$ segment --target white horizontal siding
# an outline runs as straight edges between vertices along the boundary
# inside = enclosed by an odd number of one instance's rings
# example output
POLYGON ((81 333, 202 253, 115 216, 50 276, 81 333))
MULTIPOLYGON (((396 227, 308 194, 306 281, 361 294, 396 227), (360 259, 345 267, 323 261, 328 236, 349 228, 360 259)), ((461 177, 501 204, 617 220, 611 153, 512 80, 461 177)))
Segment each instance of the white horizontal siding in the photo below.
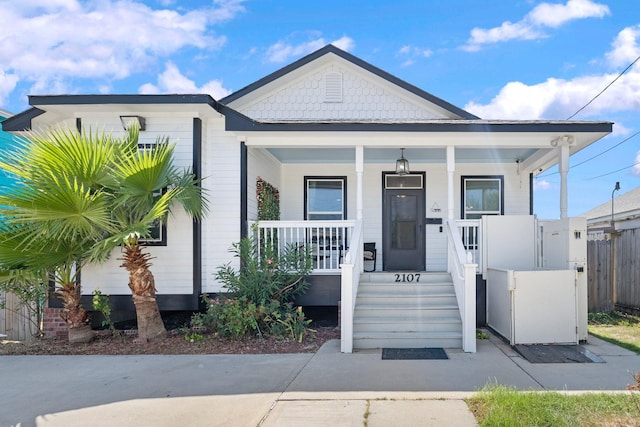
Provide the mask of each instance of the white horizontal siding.
POLYGON ((240 238, 240 196, 241 192, 240 179, 240 152, 241 142, 235 137, 225 132, 223 119, 207 121, 203 130, 202 175, 205 179, 202 184, 207 193, 209 199, 210 211, 202 226, 202 291, 206 293, 218 292, 222 289, 221 284, 216 281, 214 276, 219 266, 229 263, 237 267, 238 261, 229 251, 233 243, 238 242, 240 238))
MULTIPOLYGON (((177 208, 175 214, 167 220, 167 246, 149 246, 145 250, 152 255, 152 265, 150 269, 154 276, 158 294, 193 294, 193 239, 192 222, 182 208, 177 208)), ((128 284, 128 272, 120 266, 123 261, 118 259, 122 254, 119 248, 113 251, 109 259, 103 264, 94 264, 84 267, 82 271, 82 282, 83 294, 90 294, 98 287, 102 293, 110 295, 127 295, 131 294, 128 284)))

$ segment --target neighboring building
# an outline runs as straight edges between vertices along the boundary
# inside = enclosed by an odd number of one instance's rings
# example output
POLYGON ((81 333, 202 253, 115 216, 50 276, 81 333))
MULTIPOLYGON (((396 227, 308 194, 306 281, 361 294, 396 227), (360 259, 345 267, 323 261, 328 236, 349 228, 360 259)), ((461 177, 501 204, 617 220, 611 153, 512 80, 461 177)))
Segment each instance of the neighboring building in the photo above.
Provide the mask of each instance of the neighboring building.
MULTIPOLYGON (((476 266, 465 269, 464 264, 477 264, 479 276, 478 312, 485 310, 482 286, 487 270, 503 258, 483 255, 483 239, 493 239, 482 231, 482 216, 531 216, 533 212, 533 176, 559 163, 561 172, 560 217, 566 218, 568 157, 611 132, 611 122, 483 120, 389 74, 333 46, 329 45, 218 101, 207 95, 85 95, 29 96, 30 108, 4 123, 4 129, 17 134, 58 125, 123 132, 120 116, 141 116, 147 122, 140 141, 151 144, 161 135, 177 141, 177 161, 180 166, 193 167, 209 193, 212 211, 202 223, 193 223, 180 211, 168 221, 165 245, 152 247, 160 310, 197 310, 200 294, 225 291, 213 276, 220 265, 237 262, 227 250, 251 231, 251 221, 257 220, 256 183, 259 177, 279 189, 281 222, 261 222, 258 227, 279 229, 278 241, 312 245, 316 263, 310 292, 299 302, 306 305, 342 305, 343 349, 384 345, 385 339, 365 341, 369 323, 387 325, 411 310, 402 306, 396 314, 387 309, 388 318, 366 309, 390 302, 396 292, 424 292, 416 284, 442 281, 440 309, 435 322, 457 324, 451 330, 428 323, 417 337, 393 330, 397 345, 459 347, 475 352, 476 300, 476 266), (376 243, 376 273, 362 273, 363 242, 376 243), (368 282, 387 280, 407 285, 386 292, 368 282), (400 170, 408 161, 410 174, 400 170), (465 250, 475 257, 470 263, 465 250)), ((132 309, 126 275, 115 255, 104 265, 83 269, 83 288, 88 295, 98 285, 119 309, 132 309)), ((414 295, 388 304, 417 304, 414 295)), ((586 339, 586 307, 580 329, 580 339, 586 339)), ((504 237, 517 238, 519 233, 533 234, 533 230, 515 230, 504 237)), ((422 312, 409 322, 424 324, 422 312)))
POLYGON ((616 197, 582 214, 587 218, 589 279, 588 292, 588 306, 590 311, 600 311, 621 310, 635 314, 640 313, 640 271, 638 267, 640 262, 640 207, 640 186, 616 197))
MULTIPOLYGON (((0 131, 0 159, 4 159, 6 155, 12 148, 17 140, 16 136, 4 131, 0 131)), ((5 187, 12 185, 12 179, 0 170, 0 190, 5 187)), ((13 116, 12 114, 4 110, 0 110, 0 123, 13 116)))
POLYGON ((594 240, 607 239, 612 230, 618 231, 628 229, 640 228, 640 187, 637 187, 627 192, 619 195, 611 200, 600 205, 580 215, 587 218, 587 223, 589 238, 594 240))

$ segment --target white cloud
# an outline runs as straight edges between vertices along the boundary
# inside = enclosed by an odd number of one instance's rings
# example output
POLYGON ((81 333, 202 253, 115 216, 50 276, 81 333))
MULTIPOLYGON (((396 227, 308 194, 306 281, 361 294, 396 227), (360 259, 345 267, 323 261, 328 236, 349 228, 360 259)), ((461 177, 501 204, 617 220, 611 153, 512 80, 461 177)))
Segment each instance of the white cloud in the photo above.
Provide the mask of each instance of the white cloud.
POLYGON ((5 76, 15 76, 18 82, 30 82, 34 88, 47 88, 46 93, 53 93, 53 88, 65 88, 67 79, 98 79, 119 80, 143 70, 159 58, 168 56, 188 47, 203 49, 218 49, 227 41, 223 36, 212 35, 211 26, 230 19, 243 10, 242 0, 215 0, 213 6, 184 12, 166 9, 155 9, 139 1, 123 0, 107 0, 87 2, 72 0, 31 0, 27 2, 3 2, 0 18, 0 38, 3 42, 3 47, 0 51, 0 73, 5 76))
POLYGON ((209 94, 215 99, 219 99, 231 93, 231 91, 223 87, 221 81, 217 80, 211 80, 199 88, 194 81, 189 79, 181 73, 177 66, 171 62, 167 62, 165 71, 158 76, 157 85, 146 83, 139 88, 139 92, 143 94, 158 94, 162 93, 185 94, 209 94))
POLYGON ((626 66, 636 59, 640 54, 640 48, 638 45, 637 40, 640 35, 640 25, 633 27, 627 27, 620 32, 612 44, 613 48, 606 56, 611 66, 615 67, 626 66))
POLYGON ((635 164, 632 169, 632 173, 635 177, 636 176, 640 177, 640 151, 639 151, 636 156, 635 160, 635 164))
POLYGON ((488 29, 478 28, 473 28, 469 39, 463 49, 469 51, 479 51, 484 45, 514 40, 528 40, 546 37, 544 28, 556 28, 572 20, 588 18, 601 18, 611 13, 606 5, 597 3, 591 0, 568 0, 566 4, 541 3, 534 8, 521 20, 514 23, 507 21, 496 27, 488 29))
MULTIPOLYGON (((619 71, 598 75, 580 76, 570 80, 550 78, 541 83, 529 85, 519 82, 511 82, 505 85, 495 97, 486 105, 471 101, 464 108, 482 118, 491 119, 566 119, 591 100, 618 76, 619 71)), ((640 111, 640 65, 630 70, 580 113, 579 118, 620 111, 640 111)), ((618 36, 612 46, 612 50, 605 55, 613 66, 618 65, 613 53, 622 50, 628 50, 628 46, 636 46, 636 37, 640 37, 640 31, 635 32, 633 37, 628 37, 627 29, 623 29, 620 34, 625 33, 625 37, 618 36), (622 38, 625 42, 621 43, 622 38)))
POLYGON ((328 42, 322 37, 318 37, 308 41, 297 44, 292 44, 286 41, 280 41, 268 48, 265 56, 267 62, 276 63, 281 63, 289 61, 292 58, 303 56, 321 48, 328 44, 332 44, 341 49, 347 51, 353 50, 355 46, 354 40, 346 36, 344 36, 336 40, 328 42))
POLYGON ((424 49, 409 45, 404 45, 399 49, 398 54, 404 59, 402 63, 402 67, 406 67, 415 64, 415 58, 425 58, 430 57, 433 53, 433 51, 429 49, 424 49))
POLYGON ((542 3, 535 7, 526 17, 534 24, 553 28, 557 28, 567 22, 578 19, 591 18, 601 18, 611 13, 608 6, 594 2, 590 0, 570 0, 564 5, 560 4, 542 3))
POLYGON ((5 102, 9 95, 15 88, 18 81, 18 77, 14 74, 8 74, 1 70, 0 71, 0 106, 5 102))
POLYGON ((544 179, 540 179, 536 178, 533 185, 534 191, 539 190, 547 190, 552 188, 550 187, 552 187, 550 182, 544 179))

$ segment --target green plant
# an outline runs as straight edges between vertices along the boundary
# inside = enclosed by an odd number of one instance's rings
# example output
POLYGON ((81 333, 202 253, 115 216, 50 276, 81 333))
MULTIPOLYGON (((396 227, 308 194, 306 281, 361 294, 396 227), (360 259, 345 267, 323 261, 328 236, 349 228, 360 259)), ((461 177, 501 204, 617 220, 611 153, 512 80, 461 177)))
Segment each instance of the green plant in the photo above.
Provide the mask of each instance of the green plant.
POLYGON ((237 271, 228 264, 218 268, 216 277, 231 294, 237 297, 243 297, 254 302, 258 306, 266 305, 274 299, 280 303, 286 303, 307 291, 308 285, 304 278, 312 271, 312 260, 308 251, 301 251, 294 245, 290 245, 279 251, 273 244, 260 247, 250 238, 244 238, 238 243, 233 244, 231 251, 235 256, 240 258, 240 267, 237 271))
POLYGON ((282 324, 295 341, 296 340, 301 343, 306 332, 315 332, 315 330, 309 328, 309 324, 311 323, 311 319, 306 319, 301 306, 298 306, 293 313, 289 313, 281 319, 278 319, 278 323, 282 324))
POLYGON ((194 332, 193 333, 189 333, 184 336, 185 340, 192 343, 202 341, 204 341, 205 338, 203 334, 194 332))
POLYGON ((100 324, 104 327, 107 327, 109 330, 114 331, 115 327, 113 322, 111 318, 111 307, 109 301, 109 296, 101 293, 101 292, 97 287, 93 292, 92 303, 93 309, 100 312, 103 316, 103 320, 100 324))
POLYGON ((260 177, 258 177, 256 181, 256 196, 258 204, 258 220, 280 220, 279 191, 272 185, 260 177))
POLYGON ((0 293, 2 297, 0 300, 0 309, 9 309, 25 317, 29 323, 31 332, 34 337, 39 337, 43 336, 42 325, 42 315, 45 299, 46 301, 48 286, 48 279, 46 271, 33 269, 34 270, 0 270, 0 293), (17 298, 17 304, 10 307, 6 304, 6 293, 11 294, 17 298))
POLYGON ((483 331, 479 329, 477 329, 476 332, 476 339, 483 340, 489 339, 489 335, 483 331))
POLYGON ((486 386, 473 397, 465 400, 474 415, 480 426, 595 426, 636 425, 640 415, 636 394, 589 393, 574 395, 569 395, 553 392, 518 391, 513 388, 494 384, 486 386))
POLYGON ((640 317, 625 313, 615 311, 611 312, 597 312, 589 313, 589 325, 588 329, 590 334, 604 340, 640 354, 640 317))

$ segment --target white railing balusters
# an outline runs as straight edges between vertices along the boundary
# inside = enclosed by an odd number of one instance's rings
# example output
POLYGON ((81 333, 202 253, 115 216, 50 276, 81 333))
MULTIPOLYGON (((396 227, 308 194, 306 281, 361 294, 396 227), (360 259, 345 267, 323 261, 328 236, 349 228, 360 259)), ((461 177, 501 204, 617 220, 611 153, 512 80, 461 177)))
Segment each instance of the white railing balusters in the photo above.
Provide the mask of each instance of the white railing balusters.
POLYGON ((249 222, 253 237, 258 239, 258 244, 259 251, 265 243, 276 249, 279 255, 284 248, 294 245, 300 249, 309 248, 314 265, 314 273, 334 272, 340 273, 340 264, 352 241, 351 235, 355 226, 355 221, 349 220, 345 221, 269 221, 249 222))

